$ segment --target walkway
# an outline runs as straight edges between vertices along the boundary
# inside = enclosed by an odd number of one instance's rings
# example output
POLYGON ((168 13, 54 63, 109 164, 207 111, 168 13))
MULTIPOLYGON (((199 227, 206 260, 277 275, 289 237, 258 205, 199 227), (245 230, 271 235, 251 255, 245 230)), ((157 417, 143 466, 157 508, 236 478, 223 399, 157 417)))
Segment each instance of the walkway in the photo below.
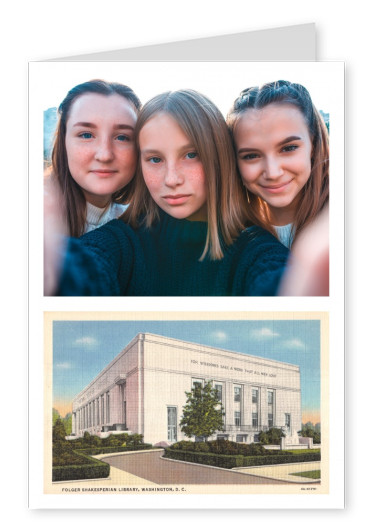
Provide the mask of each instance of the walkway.
POLYGON ((251 474, 250 472, 226 470, 207 466, 180 462, 167 459, 160 459, 163 454, 163 450, 156 451, 134 452, 127 454, 122 454, 101 456, 102 460, 110 464, 111 470, 115 469, 119 469, 130 474, 159 485, 198 484, 214 485, 231 484, 272 484, 281 485, 281 481, 275 478, 269 477, 259 477, 251 474))
POLYGON ((317 480, 305 477, 291 475, 297 472, 303 472, 317 470, 321 470, 321 463, 317 461, 312 462, 308 462, 291 464, 275 465, 243 468, 235 469, 244 474, 251 474, 258 477, 278 479, 301 484, 304 483, 320 483, 320 479, 317 480))

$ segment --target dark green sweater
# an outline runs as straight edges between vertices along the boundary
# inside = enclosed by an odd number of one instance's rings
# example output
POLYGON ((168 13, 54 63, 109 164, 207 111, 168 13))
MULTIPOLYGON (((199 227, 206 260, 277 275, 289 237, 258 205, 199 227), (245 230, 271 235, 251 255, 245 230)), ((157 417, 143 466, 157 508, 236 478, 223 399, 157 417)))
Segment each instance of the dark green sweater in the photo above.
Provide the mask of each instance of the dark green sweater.
POLYGON ((251 227, 242 232, 235 243, 225 249, 225 257, 221 260, 212 260, 207 256, 201 263, 199 259, 204 249, 207 227, 206 223, 175 219, 162 212, 160 222, 151 228, 141 228, 134 230, 121 220, 114 220, 78 239, 69 239, 68 247, 58 295, 145 296, 222 296, 226 295, 249 296, 268 296, 275 295, 288 257, 288 250, 269 233, 258 227, 251 227))

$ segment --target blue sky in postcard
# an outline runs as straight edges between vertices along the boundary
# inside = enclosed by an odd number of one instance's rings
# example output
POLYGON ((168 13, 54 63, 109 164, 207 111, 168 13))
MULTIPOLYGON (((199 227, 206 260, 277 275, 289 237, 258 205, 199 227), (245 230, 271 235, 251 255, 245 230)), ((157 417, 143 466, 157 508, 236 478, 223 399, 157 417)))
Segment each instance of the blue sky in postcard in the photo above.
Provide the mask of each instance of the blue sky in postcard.
POLYGON ((181 321, 156 320, 150 321, 98 321, 89 320, 85 321, 53 321, 53 404, 71 403, 73 397, 85 387, 138 333, 151 333, 241 353, 267 358, 299 365, 301 371, 302 405, 303 414, 307 411, 318 411, 320 407, 320 320, 251 320, 217 321, 213 320, 181 321))

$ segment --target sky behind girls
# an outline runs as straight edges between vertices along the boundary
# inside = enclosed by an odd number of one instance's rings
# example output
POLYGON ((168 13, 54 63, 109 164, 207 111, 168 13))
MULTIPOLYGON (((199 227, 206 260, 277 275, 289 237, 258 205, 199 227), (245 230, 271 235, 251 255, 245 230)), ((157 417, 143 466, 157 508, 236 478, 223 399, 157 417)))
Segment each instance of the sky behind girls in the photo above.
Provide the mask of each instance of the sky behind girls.
POLYGON ((129 85, 144 103, 156 95, 165 91, 191 88, 201 92, 213 101, 225 116, 234 101, 242 90, 248 87, 282 79, 302 84, 307 88, 316 107, 330 114, 336 93, 337 66, 329 63, 289 62, 268 63, 246 62, 80 62, 76 63, 50 62, 46 65, 42 63, 35 65, 39 75, 38 92, 44 110, 58 106, 71 88, 78 84, 94 78, 100 78, 129 85))
POLYGON ((191 321, 137 321, 130 320, 116 321, 91 321, 53 321, 53 404, 62 416, 71 411, 72 399, 139 333, 150 333, 232 351, 295 364, 300 366, 301 376, 303 422, 310 420, 314 423, 320 421, 320 320, 259 320, 211 321, 207 320, 191 321))

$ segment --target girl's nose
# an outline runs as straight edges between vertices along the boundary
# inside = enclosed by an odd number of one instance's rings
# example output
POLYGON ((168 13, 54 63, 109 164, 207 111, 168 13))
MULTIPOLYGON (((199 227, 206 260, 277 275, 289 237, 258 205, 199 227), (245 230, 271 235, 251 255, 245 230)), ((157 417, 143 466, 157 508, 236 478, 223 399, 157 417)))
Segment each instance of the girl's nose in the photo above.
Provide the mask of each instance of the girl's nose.
POLYGON ((166 186, 173 187, 183 183, 183 177, 181 173, 178 168, 177 168, 175 163, 168 163, 166 167, 165 178, 165 182, 166 186))
POLYGON ((109 138, 105 138, 101 140, 100 140, 99 144, 98 144, 95 156, 96 160, 100 162, 106 162, 112 160, 114 156, 112 146, 111 140, 109 138))
POLYGON ((282 176, 283 174, 283 170, 279 160, 277 157, 268 157, 265 162, 265 169, 264 167, 265 174, 267 179, 276 179, 282 176))

